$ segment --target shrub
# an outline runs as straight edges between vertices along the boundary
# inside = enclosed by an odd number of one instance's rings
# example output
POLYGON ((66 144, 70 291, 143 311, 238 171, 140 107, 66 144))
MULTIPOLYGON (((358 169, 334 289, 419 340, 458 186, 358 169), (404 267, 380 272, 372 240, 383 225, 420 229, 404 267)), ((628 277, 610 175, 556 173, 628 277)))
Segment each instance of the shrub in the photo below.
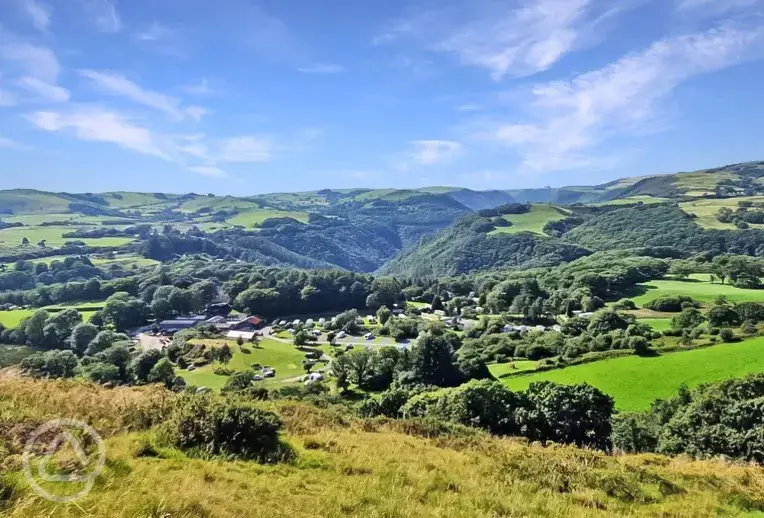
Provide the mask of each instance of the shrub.
POLYGON ((636 453, 651 452, 656 450, 660 433, 660 426, 655 417, 650 414, 638 413, 626 413, 614 416, 613 423, 612 439, 614 448, 629 453, 636 453))
POLYGON ((726 343, 734 342, 736 338, 734 332, 729 328, 724 328, 719 331, 719 336, 722 341, 726 343))
POLYGON ((254 403, 242 399, 205 394, 187 394, 181 396, 163 428, 165 435, 170 442, 181 449, 205 455, 222 455, 257 460, 261 462, 272 462, 282 460, 289 457, 288 451, 283 448, 279 440, 280 420, 276 414, 258 408, 254 403))
POLYGON ((643 305, 644 307, 655 311, 666 312, 679 312, 688 307, 692 307, 696 308, 700 305, 690 297, 684 296, 671 296, 667 297, 663 297, 657 298, 643 305))

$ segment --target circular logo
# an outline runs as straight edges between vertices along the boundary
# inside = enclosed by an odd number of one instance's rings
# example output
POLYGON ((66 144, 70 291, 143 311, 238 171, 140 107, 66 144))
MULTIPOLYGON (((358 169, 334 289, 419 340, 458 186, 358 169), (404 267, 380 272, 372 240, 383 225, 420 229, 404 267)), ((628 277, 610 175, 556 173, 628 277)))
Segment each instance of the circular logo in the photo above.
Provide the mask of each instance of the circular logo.
POLYGON ((72 502, 86 495, 92 488, 105 463, 106 453, 102 438, 92 427, 85 423, 74 419, 57 419, 48 422, 37 428, 26 442, 22 460, 24 474, 32 489, 41 497, 54 502, 65 503, 72 502))

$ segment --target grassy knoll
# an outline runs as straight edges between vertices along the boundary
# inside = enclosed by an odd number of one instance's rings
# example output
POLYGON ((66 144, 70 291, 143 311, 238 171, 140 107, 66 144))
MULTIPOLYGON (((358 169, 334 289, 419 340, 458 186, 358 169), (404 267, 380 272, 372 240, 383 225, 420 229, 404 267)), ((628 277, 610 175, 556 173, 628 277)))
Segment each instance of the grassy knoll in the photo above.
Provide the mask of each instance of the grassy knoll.
MULTIPOLYGON (((242 352, 241 348, 233 340, 216 340, 200 339, 195 341, 212 346, 221 346, 227 342, 233 353, 233 358, 226 367, 230 370, 249 370, 253 364, 268 365, 276 370, 276 377, 267 380, 267 384, 280 383, 304 374, 301 362, 306 356, 292 345, 268 339, 262 340, 259 348, 255 348, 253 344, 245 343, 244 347, 249 353, 242 352)), ((228 378, 214 373, 215 368, 223 366, 218 363, 190 371, 183 370, 178 372, 189 384, 208 387, 214 390, 218 390, 224 386, 228 378)))
POLYGON ((631 197, 623 198, 610 201, 592 204, 596 206, 615 205, 627 205, 642 202, 640 203, 647 204, 655 204, 662 203, 668 201, 668 198, 655 197, 648 195, 639 195, 631 197))
POLYGON ((650 325, 655 331, 663 331, 669 329, 671 326, 671 318, 643 318, 638 320, 639 323, 646 324, 650 325))
POLYGON ((514 390, 524 390, 530 383, 545 380, 568 384, 587 382, 614 397, 617 407, 622 410, 644 410, 657 398, 667 398, 674 394, 679 386, 684 383, 691 387, 702 383, 743 376, 747 374, 764 370, 764 336, 734 344, 721 344, 706 348, 666 354, 655 357, 645 357, 631 356, 581 365, 516 377, 504 378, 502 383, 514 390))
POLYGON ((19 310, 0 311, 0 325, 7 329, 11 329, 16 327, 23 319, 30 316, 34 313, 35 309, 30 309, 26 310, 22 309, 17 309, 19 310))
POLYGON ((764 290, 744 289, 728 285, 723 285, 717 282, 713 284, 707 281, 693 278, 686 281, 674 280, 657 280, 637 285, 637 289, 640 294, 631 298, 639 306, 660 297, 683 295, 688 296, 702 303, 707 304, 713 303, 715 298, 723 294, 730 302, 764 301, 764 290))
POLYGON ((498 377, 512 373, 516 373, 536 370, 538 367, 538 362, 529 360, 516 360, 516 361, 499 364, 493 364, 489 365, 489 370, 493 376, 498 377))
POLYGON ((89 238, 64 238, 63 234, 71 232, 80 227, 62 226, 26 226, 24 227, 17 227, 0 230, 0 247, 20 247, 24 237, 30 240, 30 247, 35 247, 39 241, 45 240, 48 247, 56 247, 61 246, 68 241, 81 241, 90 246, 101 246, 105 247, 120 246, 133 242, 134 238, 120 237, 108 237, 95 239, 89 238))
POLYGON ((528 213, 505 215, 504 219, 511 222, 513 226, 507 227, 498 227, 492 233, 507 233, 532 232, 538 234, 543 234, 543 227, 549 222, 557 221, 565 218, 570 213, 565 209, 546 204, 534 204, 528 213))
MULTIPOLYGON (((764 202, 764 197, 760 196, 753 197, 740 197, 724 199, 702 199, 680 203, 680 208, 689 214, 695 214, 697 217, 696 222, 701 226, 708 229, 736 229, 735 225, 731 223, 721 223, 715 218, 719 208, 726 207, 734 211, 739 208, 738 201, 764 202)), ((764 228, 764 225, 750 224, 751 228, 764 228)))
POLYGON ((262 224, 266 219, 273 218, 284 218, 289 217, 295 219, 304 223, 308 223, 308 214, 303 212, 284 211, 269 209, 258 209, 254 210, 248 210, 240 213, 226 221, 233 225, 240 225, 246 227, 252 227, 256 224, 262 224))
POLYGON ((484 518, 500 516, 579 517, 648 516, 684 517, 707 516, 734 516, 763 507, 764 471, 755 467, 716 460, 697 461, 653 455, 609 455, 570 447, 542 447, 517 440, 495 438, 479 432, 411 421, 361 420, 335 407, 323 409, 297 402, 280 401, 260 403, 265 408, 277 412, 284 423, 282 439, 294 449, 295 459, 287 463, 264 465, 249 461, 195 458, 159 442, 150 425, 160 425, 172 406, 171 395, 154 387, 105 389, 79 382, 0 378, 0 404, 6 425, 0 432, 4 444, 24 444, 12 433, 27 433, 41 422, 63 415, 90 423, 106 441, 107 461, 92 490, 73 505, 56 504, 39 497, 29 488, 22 473, 19 446, 4 457, 5 515, 17 518, 45 516, 69 517, 92 516, 128 517, 153 516, 234 518, 243 516, 302 517, 423 517, 484 518))

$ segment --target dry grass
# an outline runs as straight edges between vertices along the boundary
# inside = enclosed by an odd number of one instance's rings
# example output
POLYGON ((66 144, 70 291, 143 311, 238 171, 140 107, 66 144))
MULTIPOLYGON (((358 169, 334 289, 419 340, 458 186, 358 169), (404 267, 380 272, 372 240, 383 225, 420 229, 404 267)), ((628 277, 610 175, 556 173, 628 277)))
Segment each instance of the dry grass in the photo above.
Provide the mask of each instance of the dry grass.
MULTIPOLYGON (((411 421, 360 420, 339 409, 318 409, 301 403, 266 403, 281 414, 286 426, 285 439, 296 449, 298 459, 289 464, 260 465, 253 462, 189 459, 180 452, 155 446, 153 432, 118 434, 107 440, 107 466, 92 492, 74 505, 56 505, 42 500, 23 488, 2 516, 224 517, 258 516, 281 517, 334 517, 341 516, 386 517, 607 516, 672 516, 681 517, 735 515, 764 508, 764 470, 720 461, 696 461, 652 455, 611 456, 571 447, 541 447, 510 439, 500 439, 446 425, 411 421)), ((101 397, 78 388, 70 396, 101 397)))

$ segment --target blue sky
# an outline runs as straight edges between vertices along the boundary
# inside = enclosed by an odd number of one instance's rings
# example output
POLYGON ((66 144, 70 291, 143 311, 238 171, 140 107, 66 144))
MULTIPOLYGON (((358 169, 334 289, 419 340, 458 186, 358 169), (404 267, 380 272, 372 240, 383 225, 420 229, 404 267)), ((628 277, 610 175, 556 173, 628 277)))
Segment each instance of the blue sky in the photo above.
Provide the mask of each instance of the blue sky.
POLYGON ((456 185, 479 189, 596 184, 620 177, 695 169, 762 158, 764 23, 764 0, 464 0, 460 1, 340 0, 3 0, 0 4, 0 188, 22 187, 76 192, 122 190, 247 194, 348 187, 404 187, 456 185))

